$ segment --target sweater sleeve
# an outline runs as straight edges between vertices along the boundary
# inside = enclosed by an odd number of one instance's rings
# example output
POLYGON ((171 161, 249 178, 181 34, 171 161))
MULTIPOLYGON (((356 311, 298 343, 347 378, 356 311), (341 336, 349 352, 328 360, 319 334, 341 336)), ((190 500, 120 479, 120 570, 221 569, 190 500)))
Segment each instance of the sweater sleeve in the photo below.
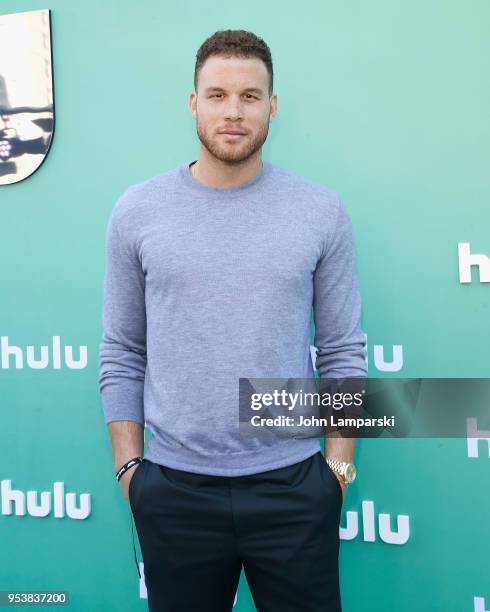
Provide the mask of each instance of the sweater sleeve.
POLYGON ((366 342, 365 336, 360 326, 361 312, 361 299, 356 275, 354 234, 350 218, 343 201, 339 198, 335 225, 322 255, 317 264, 314 275, 314 289, 313 308, 315 329, 314 342, 316 353, 315 366, 321 378, 365 377, 367 373, 366 342))
POLYGON ((106 264, 104 282, 103 311, 103 333, 99 348, 99 389, 102 401, 105 423, 120 420, 135 421, 144 426, 144 383, 146 367, 146 320, 145 297, 145 279, 137 253, 131 250, 127 239, 118 226, 117 205, 113 211, 109 220, 106 233, 106 264))

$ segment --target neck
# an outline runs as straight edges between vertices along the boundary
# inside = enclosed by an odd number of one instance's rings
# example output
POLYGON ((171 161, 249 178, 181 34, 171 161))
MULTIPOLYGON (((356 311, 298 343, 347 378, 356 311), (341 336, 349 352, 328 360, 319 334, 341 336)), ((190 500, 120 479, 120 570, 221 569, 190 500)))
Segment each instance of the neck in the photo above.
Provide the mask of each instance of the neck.
POLYGON ((233 163, 220 160, 209 154, 209 152, 201 147, 199 160, 191 166, 191 171, 195 179, 208 186, 218 188, 223 188, 236 187, 253 179, 262 171, 262 163, 260 150, 253 155, 242 162, 233 163))

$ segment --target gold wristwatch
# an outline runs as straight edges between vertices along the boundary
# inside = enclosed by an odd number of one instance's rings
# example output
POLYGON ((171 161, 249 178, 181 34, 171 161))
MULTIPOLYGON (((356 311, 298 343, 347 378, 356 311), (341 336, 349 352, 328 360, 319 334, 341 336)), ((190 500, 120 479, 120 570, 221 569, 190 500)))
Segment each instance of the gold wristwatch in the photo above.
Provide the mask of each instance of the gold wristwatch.
POLYGON ((340 476, 340 479, 344 485, 348 485, 354 481, 356 477, 356 468, 354 464, 346 462, 333 459, 324 459, 334 472, 340 476))

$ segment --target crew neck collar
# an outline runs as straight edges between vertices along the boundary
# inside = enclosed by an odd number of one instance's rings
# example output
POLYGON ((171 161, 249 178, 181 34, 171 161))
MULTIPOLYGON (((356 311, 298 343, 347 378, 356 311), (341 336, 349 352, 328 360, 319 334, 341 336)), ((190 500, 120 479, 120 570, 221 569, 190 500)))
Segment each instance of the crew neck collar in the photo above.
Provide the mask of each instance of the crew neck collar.
POLYGON ((222 188, 209 186, 194 178, 189 167, 190 163, 185 163, 180 166, 179 171, 179 175, 186 185, 198 193, 215 198, 223 198, 238 197, 256 189, 264 180, 271 170, 271 163, 262 159, 262 169, 254 178, 238 186, 222 188))

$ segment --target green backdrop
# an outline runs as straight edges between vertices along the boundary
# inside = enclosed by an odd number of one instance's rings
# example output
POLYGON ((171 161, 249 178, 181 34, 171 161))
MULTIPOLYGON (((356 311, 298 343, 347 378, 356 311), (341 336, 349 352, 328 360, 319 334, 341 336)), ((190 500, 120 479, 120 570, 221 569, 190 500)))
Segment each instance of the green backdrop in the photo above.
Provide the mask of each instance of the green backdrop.
MULTIPOLYGON (((112 453, 97 388, 106 223, 116 199, 126 187, 198 157, 198 141, 187 101, 192 85, 195 53, 204 39, 218 29, 243 28, 262 36, 272 49, 279 111, 263 151, 264 158, 333 188, 345 201, 354 224, 363 308, 363 330, 368 334, 369 376, 382 376, 396 354, 395 377, 486 377, 490 355, 489 288, 474 269, 471 283, 461 284, 458 271, 458 242, 470 242, 471 252, 490 255, 489 101, 490 6, 486 0, 433 2, 307 0, 301 3, 250 0, 246 3, 141 0, 137 2, 1 0, 0 13, 51 8, 56 130, 48 158, 36 173, 18 184, 0 187, 0 338, 23 351, 23 368, 0 362, 1 450, 0 589, 69 590, 72 610, 145 610, 147 601, 134 564, 128 507, 113 476, 112 453), (85 519, 10 513, 5 498, 7 483, 22 493, 52 491, 55 482, 91 505, 85 519), (79 369, 61 368, 31 369, 26 363, 27 346, 51 346, 55 335, 78 356, 81 347, 87 347, 87 364, 79 369)), ((358 477, 344 501, 342 524, 358 519, 358 534, 341 545, 341 579, 344 611, 490 611, 489 442, 481 440, 477 457, 468 456, 467 439, 371 440, 357 442, 358 477), (379 515, 397 529, 397 517, 409 527, 407 540, 393 545, 380 538, 379 515), (374 520, 374 542, 367 535, 374 520)), ((234 611, 255 610, 243 576, 234 611)))

